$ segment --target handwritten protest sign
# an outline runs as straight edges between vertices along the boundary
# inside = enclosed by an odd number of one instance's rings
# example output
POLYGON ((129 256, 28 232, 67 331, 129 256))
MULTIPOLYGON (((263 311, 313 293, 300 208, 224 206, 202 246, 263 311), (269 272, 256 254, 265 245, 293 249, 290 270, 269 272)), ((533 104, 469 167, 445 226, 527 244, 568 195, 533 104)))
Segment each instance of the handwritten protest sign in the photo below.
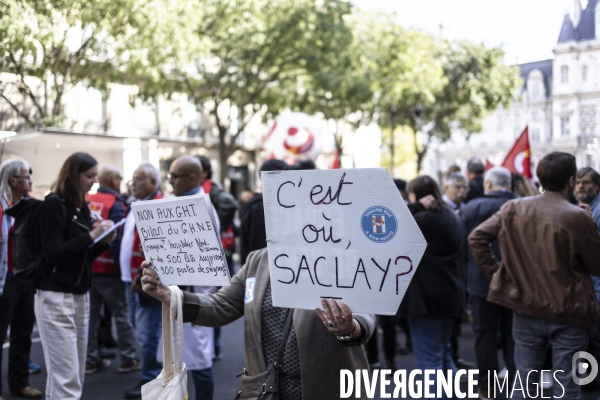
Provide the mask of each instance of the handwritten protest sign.
POLYGON ((262 172, 263 192, 273 306, 306 309, 321 307, 321 298, 334 298, 343 300, 352 311, 388 315, 395 314, 426 248, 426 242, 386 169, 354 169, 318 171, 280 171, 262 172))
POLYGON ((152 261, 152 267, 158 274, 162 283, 166 285, 187 285, 230 286, 230 277, 212 207, 208 195, 195 195, 132 203, 132 210, 145 258, 152 261))

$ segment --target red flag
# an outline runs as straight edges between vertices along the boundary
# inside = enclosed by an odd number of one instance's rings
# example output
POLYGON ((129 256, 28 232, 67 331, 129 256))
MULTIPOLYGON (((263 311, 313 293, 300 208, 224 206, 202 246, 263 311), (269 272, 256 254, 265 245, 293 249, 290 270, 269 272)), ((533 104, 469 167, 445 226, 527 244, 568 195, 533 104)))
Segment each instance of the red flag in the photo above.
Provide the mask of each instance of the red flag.
POLYGON ((340 154, 339 149, 336 147, 334 155, 334 159, 332 165, 332 169, 340 169, 341 165, 340 154))
POLYGON ((485 164, 484 171, 486 172, 495 166, 486 158, 486 162, 485 164))
POLYGON ((521 174, 524 178, 532 179, 533 175, 531 169, 531 152, 528 134, 528 127, 526 127, 515 143, 512 148, 508 153, 502 165, 510 171, 521 174))

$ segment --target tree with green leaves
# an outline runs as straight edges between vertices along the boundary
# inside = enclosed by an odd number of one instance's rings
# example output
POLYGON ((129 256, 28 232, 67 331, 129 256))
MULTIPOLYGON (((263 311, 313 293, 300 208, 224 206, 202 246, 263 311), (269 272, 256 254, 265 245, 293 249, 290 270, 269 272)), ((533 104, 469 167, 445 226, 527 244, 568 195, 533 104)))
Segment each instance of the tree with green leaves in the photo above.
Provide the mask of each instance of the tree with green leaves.
POLYGON ((310 0, 204 0, 200 2, 204 15, 198 29, 198 38, 204 45, 204 53, 187 55, 189 62, 179 64, 169 75, 177 82, 183 82, 185 91, 198 106, 204 107, 211 117, 218 132, 219 144, 220 180, 224 181, 228 157, 239 147, 238 139, 246 126, 255 117, 272 116, 301 96, 305 78, 315 72, 328 67, 337 53, 344 50, 352 34, 345 20, 350 11, 350 4, 342 0, 326 0, 318 2, 310 0), (235 106, 239 111, 235 130, 231 110, 235 106))
POLYGON ((325 119, 334 123, 333 135, 338 156, 342 156, 344 148, 344 134, 352 134, 361 126, 368 125, 372 120, 373 115, 372 110, 373 91, 371 85, 371 78, 373 74, 370 63, 366 62, 363 46, 364 31, 370 28, 364 25, 361 13, 355 10, 347 21, 353 33, 344 37, 346 44, 336 52, 330 55, 328 62, 305 78, 302 95, 290 98, 289 108, 298 109, 312 115, 321 114, 325 119))
POLYGON ((418 172, 432 140, 447 141, 456 128, 469 136, 482 130, 483 118, 501 104, 505 106, 509 105, 520 82, 518 68, 506 66, 503 61, 504 53, 501 48, 487 48, 483 45, 464 41, 456 43, 438 40, 418 32, 403 29, 390 20, 386 27, 373 33, 380 39, 370 52, 379 72, 375 83, 377 108, 380 112, 379 125, 393 129, 399 125, 408 125, 415 136, 414 145, 418 172))
POLYGON ((0 80, 0 97, 30 126, 56 126, 64 123, 63 97, 66 92, 84 79, 101 88, 110 82, 121 81, 128 55, 127 51, 131 41, 144 25, 146 0, 96 0, 92 2, 81 0, 3 0, 0 5, 0 70, 12 73, 15 79, 0 80))
POLYGON ((403 28, 395 20, 395 14, 370 15, 368 25, 372 28, 367 31, 365 45, 366 53, 375 73, 373 83, 375 94, 374 105, 378 115, 377 122, 383 128, 389 128, 390 170, 393 174, 394 167, 396 139, 396 127, 409 124, 405 116, 408 110, 414 113, 420 108, 432 108, 436 100, 435 95, 444 88, 445 79, 440 59, 436 55, 436 41, 431 37, 420 32, 403 28))

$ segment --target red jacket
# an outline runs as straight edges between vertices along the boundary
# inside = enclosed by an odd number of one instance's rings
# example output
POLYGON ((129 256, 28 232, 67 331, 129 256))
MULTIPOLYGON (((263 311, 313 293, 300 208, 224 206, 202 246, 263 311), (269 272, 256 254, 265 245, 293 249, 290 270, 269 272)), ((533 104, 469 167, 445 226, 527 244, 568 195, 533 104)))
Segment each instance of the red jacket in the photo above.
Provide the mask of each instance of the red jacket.
MULTIPOLYGON (((138 233, 137 228, 134 233, 134 237, 132 251, 131 262, 130 266, 131 270, 132 282, 136 281, 139 270, 141 264, 145 259, 143 254, 141 251, 141 240, 138 233)), ((160 192, 156 192, 156 194, 149 200, 153 200, 162 199, 163 197, 160 192)))
MULTIPOLYGON (((116 202, 120 202, 125 210, 127 210, 125 204, 121 198, 111 193, 98 192, 95 194, 86 194, 86 200, 88 203, 92 219, 94 222, 94 227, 101 221, 109 218, 110 211, 116 202)), ((92 274, 104 274, 117 275, 119 274, 119 270, 109 249, 108 249, 95 259, 92 265, 92 274)))

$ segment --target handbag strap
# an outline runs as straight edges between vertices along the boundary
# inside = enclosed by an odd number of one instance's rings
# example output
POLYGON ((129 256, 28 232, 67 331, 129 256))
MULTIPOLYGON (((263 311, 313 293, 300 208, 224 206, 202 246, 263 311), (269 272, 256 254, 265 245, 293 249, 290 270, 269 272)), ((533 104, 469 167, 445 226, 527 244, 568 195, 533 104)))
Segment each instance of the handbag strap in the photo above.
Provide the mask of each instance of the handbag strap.
POLYGON ((291 327, 293 316, 292 309, 288 309, 287 314, 286 322, 285 323, 281 341, 279 347, 276 363, 274 365, 275 367, 280 368, 282 364, 285 348, 291 327))
POLYGON ((163 304, 163 323, 162 327, 163 335, 163 368, 165 372, 165 379, 163 386, 172 380, 174 376, 181 372, 183 367, 183 325, 182 318, 183 320, 181 293, 180 289, 174 285, 169 287, 171 294, 171 300, 169 308, 163 304))

